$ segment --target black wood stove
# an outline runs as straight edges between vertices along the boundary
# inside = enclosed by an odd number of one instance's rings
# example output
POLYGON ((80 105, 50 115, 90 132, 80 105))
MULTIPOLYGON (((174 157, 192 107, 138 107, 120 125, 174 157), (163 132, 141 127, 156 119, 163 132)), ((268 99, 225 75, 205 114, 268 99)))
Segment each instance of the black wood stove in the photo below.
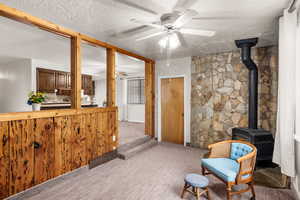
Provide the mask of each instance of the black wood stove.
POLYGON ((271 132, 262 129, 258 129, 257 124, 258 118, 257 120, 258 106, 258 70, 256 65, 251 58, 251 48, 257 44, 259 38, 250 38, 252 39, 239 40, 235 41, 238 48, 241 48, 241 59, 244 65, 248 68, 249 72, 249 95, 248 118, 248 128, 232 128, 232 139, 237 140, 242 140, 249 141, 257 147, 257 159, 258 163, 263 162, 271 163, 272 159, 274 144, 274 140, 271 132))

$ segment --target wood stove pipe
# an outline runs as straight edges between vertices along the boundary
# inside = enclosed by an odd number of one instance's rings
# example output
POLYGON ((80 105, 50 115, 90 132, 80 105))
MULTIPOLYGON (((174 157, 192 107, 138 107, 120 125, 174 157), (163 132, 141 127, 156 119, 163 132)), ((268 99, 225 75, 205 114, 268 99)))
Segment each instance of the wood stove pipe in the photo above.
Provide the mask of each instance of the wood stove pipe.
POLYGON ((241 50, 241 59, 244 65, 248 68, 249 72, 249 81, 248 85, 249 89, 249 97, 248 116, 248 128, 255 129, 257 129, 258 115, 258 71, 257 66, 251 58, 251 48, 257 44, 258 40, 258 38, 249 38, 251 39, 236 40, 235 42, 237 47, 242 49, 241 50))

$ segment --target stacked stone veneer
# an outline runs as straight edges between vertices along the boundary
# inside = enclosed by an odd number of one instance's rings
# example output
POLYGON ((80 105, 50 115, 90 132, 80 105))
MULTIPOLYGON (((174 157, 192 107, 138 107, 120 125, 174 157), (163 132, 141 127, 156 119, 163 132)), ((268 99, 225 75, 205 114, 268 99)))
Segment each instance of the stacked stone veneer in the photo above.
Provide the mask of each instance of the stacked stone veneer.
MULTIPOLYGON (((240 62, 240 51, 231 52, 221 53, 198 57, 199 56, 192 57, 191 98, 191 142, 192 146, 204 148, 209 144, 231 138, 232 127, 248 127, 248 69, 240 62)), ((275 133, 276 125, 277 93, 278 58, 277 47, 265 47, 261 48, 253 48, 252 57, 258 66, 259 74, 259 107, 258 126, 275 133)))

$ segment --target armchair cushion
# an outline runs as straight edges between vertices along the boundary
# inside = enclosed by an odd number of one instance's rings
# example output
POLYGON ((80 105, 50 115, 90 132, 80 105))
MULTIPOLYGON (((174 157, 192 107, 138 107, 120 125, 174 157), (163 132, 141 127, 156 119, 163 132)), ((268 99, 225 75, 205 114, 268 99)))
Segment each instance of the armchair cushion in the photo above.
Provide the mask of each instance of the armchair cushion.
MULTIPOLYGON (((220 178, 228 182, 234 182, 236 179, 236 177, 239 172, 239 167, 240 167, 239 163, 235 160, 228 158, 210 158, 206 159, 202 159, 202 166, 203 166, 216 175, 220 178)), ((243 178, 245 178, 249 177, 249 175, 244 175, 243 178)))
POLYGON ((249 145, 241 143, 232 143, 231 146, 231 151, 230 158, 234 160, 238 160, 237 159, 246 155, 253 151, 252 147, 249 146, 249 145))

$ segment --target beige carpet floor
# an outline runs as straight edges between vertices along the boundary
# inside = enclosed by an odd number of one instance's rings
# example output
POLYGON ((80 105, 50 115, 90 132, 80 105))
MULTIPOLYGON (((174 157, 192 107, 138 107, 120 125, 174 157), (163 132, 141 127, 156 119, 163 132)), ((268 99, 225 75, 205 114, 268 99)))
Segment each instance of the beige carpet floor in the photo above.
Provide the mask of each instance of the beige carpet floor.
MULTIPOLYGON (((184 176, 188 173, 200 173, 200 158, 205 152, 199 149, 191 148, 187 148, 177 145, 163 143, 145 151, 126 161, 118 159, 112 161, 76 176, 67 179, 38 193, 34 196, 26 199, 37 200, 78 200, 82 199, 87 200, 180 200, 179 195, 182 189, 184 176)), ((256 200, 294 200, 291 190, 282 190, 272 189, 260 186, 255 187, 257 196, 256 200)), ((210 189, 212 200, 221 200, 226 199, 225 185, 213 177, 209 177, 210 181, 210 189)), ((236 196, 234 199, 246 200, 250 199, 251 195, 246 193, 240 196, 236 196)), ((187 194, 185 199, 194 199, 191 195, 187 194)), ((203 196, 202 200, 207 199, 203 196)))
POLYGON ((121 122, 123 121, 119 122, 119 141, 120 145, 127 144, 136 140, 137 139, 144 137, 145 137, 145 125, 144 123, 128 122, 121 122))

